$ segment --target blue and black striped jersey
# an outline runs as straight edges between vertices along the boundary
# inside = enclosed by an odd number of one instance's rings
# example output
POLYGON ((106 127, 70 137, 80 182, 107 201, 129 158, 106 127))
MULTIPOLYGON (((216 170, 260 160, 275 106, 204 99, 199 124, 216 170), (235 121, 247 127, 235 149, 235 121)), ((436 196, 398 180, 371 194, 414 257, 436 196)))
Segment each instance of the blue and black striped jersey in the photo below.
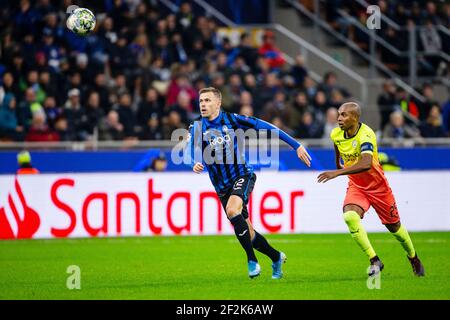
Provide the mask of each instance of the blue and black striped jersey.
POLYGON ((275 130, 280 138, 296 150, 301 145, 296 140, 275 126, 260 119, 221 111, 216 119, 210 121, 206 118, 201 118, 190 125, 188 143, 184 151, 192 168, 196 162, 203 163, 207 169, 212 183, 218 193, 226 192, 232 185, 236 178, 253 173, 253 167, 245 160, 245 150, 244 146, 245 135, 240 134, 250 129, 261 130, 275 130))

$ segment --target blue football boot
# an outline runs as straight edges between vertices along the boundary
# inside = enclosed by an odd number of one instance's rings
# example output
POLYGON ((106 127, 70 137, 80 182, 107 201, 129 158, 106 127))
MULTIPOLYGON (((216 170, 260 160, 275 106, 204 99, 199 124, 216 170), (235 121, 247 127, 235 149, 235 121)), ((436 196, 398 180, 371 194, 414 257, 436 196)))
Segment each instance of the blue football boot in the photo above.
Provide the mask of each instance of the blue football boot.
POLYGON ((272 279, 281 279, 283 275, 282 268, 282 264, 286 262, 287 258, 285 254, 282 252, 280 252, 280 257, 278 261, 273 263, 272 264, 272 271, 273 269, 272 275, 272 279))
POLYGON ((258 262, 253 261, 249 261, 248 264, 248 273, 250 278, 254 278, 260 275, 261 269, 259 264, 258 263, 258 262))

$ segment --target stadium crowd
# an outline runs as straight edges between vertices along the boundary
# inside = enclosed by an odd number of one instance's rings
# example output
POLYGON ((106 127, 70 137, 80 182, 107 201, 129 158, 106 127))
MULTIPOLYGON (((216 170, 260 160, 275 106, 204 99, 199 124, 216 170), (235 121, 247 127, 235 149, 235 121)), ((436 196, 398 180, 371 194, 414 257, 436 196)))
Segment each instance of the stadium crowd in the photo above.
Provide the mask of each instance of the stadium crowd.
MULTIPOLYGON (((86 37, 76 36, 65 27, 66 9, 72 1, 23 0, 0 7, 1 48, 0 53, 0 141, 88 141, 93 139, 106 140, 143 140, 170 139, 173 129, 188 127, 188 123, 198 116, 197 93, 202 87, 213 86, 222 90, 224 110, 249 115, 254 115, 271 122, 294 136, 304 138, 328 138, 329 133, 337 124, 337 107, 352 94, 347 89, 340 86, 335 72, 326 72, 321 83, 315 83, 310 76, 302 56, 297 56, 294 65, 288 65, 276 45, 275 35, 269 30, 264 33, 263 42, 259 47, 255 47, 249 34, 241 34, 239 45, 233 45, 230 39, 219 37, 217 23, 212 19, 194 13, 189 2, 182 2, 178 14, 164 13, 161 8, 140 0, 126 1, 120 0, 86 3, 98 16, 96 31, 86 37)), ((388 82, 378 104, 383 118, 382 128, 386 133, 393 114, 398 110, 414 115, 414 105, 419 109, 418 118, 424 122, 423 136, 447 135, 449 131, 450 106, 448 102, 443 110, 446 117, 444 131, 435 130, 434 126, 441 117, 441 108, 432 101, 432 87, 430 99, 431 106, 420 106, 392 84, 388 82)), ((405 134, 407 130, 393 129, 391 135, 405 134)), ((423 88, 427 97, 428 88, 423 88)))
MULTIPOLYGON (((450 72, 448 61, 437 55, 438 52, 450 52, 450 33, 441 29, 450 29, 450 3, 445 1, 438 1, 396 0, 392 1, 380 0, 365 1, 379 7, 381 15, 385 16, 395 23, 394 25, 387 24, 386 20, 381 20, 380 28, 376 30, 377 35, 399 51, 406 52, 410 51, 410 38, 409 31, 410 27, 415 26, 416 50, 423 53, 417 55, 418 67, 418 75, 423 76, 448 76, 450 72)), ((357 19, 364 28, 368 15, 365 8, 357 1, 349 0, 326 0, 324 4, 325 18, 333 27, 344 35, 354 40, 362 49, 369 51, 370 38, 365 28, 360 29, 354 26, 341 14, 340 10, 357 19)), ((378 45, 379 57, 390 69, 401 75, 408 75, 408 56, 400 56, 384 46, 378 45)), ((306 0, 300 2, 310 2, 306 0)))

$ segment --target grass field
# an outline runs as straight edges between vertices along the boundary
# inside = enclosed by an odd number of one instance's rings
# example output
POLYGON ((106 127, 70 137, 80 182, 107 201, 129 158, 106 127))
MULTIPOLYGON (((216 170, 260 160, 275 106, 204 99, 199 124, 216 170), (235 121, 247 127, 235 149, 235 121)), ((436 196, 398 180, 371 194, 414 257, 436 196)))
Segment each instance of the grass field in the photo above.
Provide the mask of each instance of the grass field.
POLYGON ((247 276, 246 261, 242 249, 234 236, 174 237, 114 238, 0 241, 0 299, 221 299, 269 299, 273 300, 286 299, 450 299, 450 233, 411 233, 413 241, 426 269, 426 278, 415 278, 409 263, 401 247, 389 233, 370 234, 373 246, 386 266, 381 276, 381 288, 372 290, 367 289, 365 272, 369 263, 348 234, 267 235, 272 244, 286 253, 289 258, 284 268, 285 277, 279 281, 271 279, 270 259, 258 253, 262 271, 261 277, 251 280, 247 276), (68 290, 65 281, 71 275, 66 272, 68 265, 78 265, 81 270, 81 290, 68 290))

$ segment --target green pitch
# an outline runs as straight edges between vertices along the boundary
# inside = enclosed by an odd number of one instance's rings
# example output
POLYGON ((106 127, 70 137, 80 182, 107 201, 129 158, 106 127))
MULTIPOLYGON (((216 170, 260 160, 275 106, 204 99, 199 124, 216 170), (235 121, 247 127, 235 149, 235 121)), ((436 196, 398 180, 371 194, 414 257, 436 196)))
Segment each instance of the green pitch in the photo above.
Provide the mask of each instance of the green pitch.
POLYGON ((375 249, 385 265, 380 281, 380 289, 368 290, 366 273, 368 261, 348 234, 268 235, 269 242, 287 254, 288 260, 284 267, 285 277, 280 280, 272 280, 270 262, 268 258, 257 253, 262 269, 261 277, 251 280, 247 276, 246 258, 235 236, 174 237, 116 238, 0 241, 0 299, 221 299, 426 299, 450 299, 450 233, 410 233, 413 241, 426 269, 426 278, 416 278, 402 248, 389 233, 368 234, 375 249), (67 278, 72 276, 66 272, 69 265, 76 265, 80 267, 81 290, 69 290, 66 286, 67 278))

